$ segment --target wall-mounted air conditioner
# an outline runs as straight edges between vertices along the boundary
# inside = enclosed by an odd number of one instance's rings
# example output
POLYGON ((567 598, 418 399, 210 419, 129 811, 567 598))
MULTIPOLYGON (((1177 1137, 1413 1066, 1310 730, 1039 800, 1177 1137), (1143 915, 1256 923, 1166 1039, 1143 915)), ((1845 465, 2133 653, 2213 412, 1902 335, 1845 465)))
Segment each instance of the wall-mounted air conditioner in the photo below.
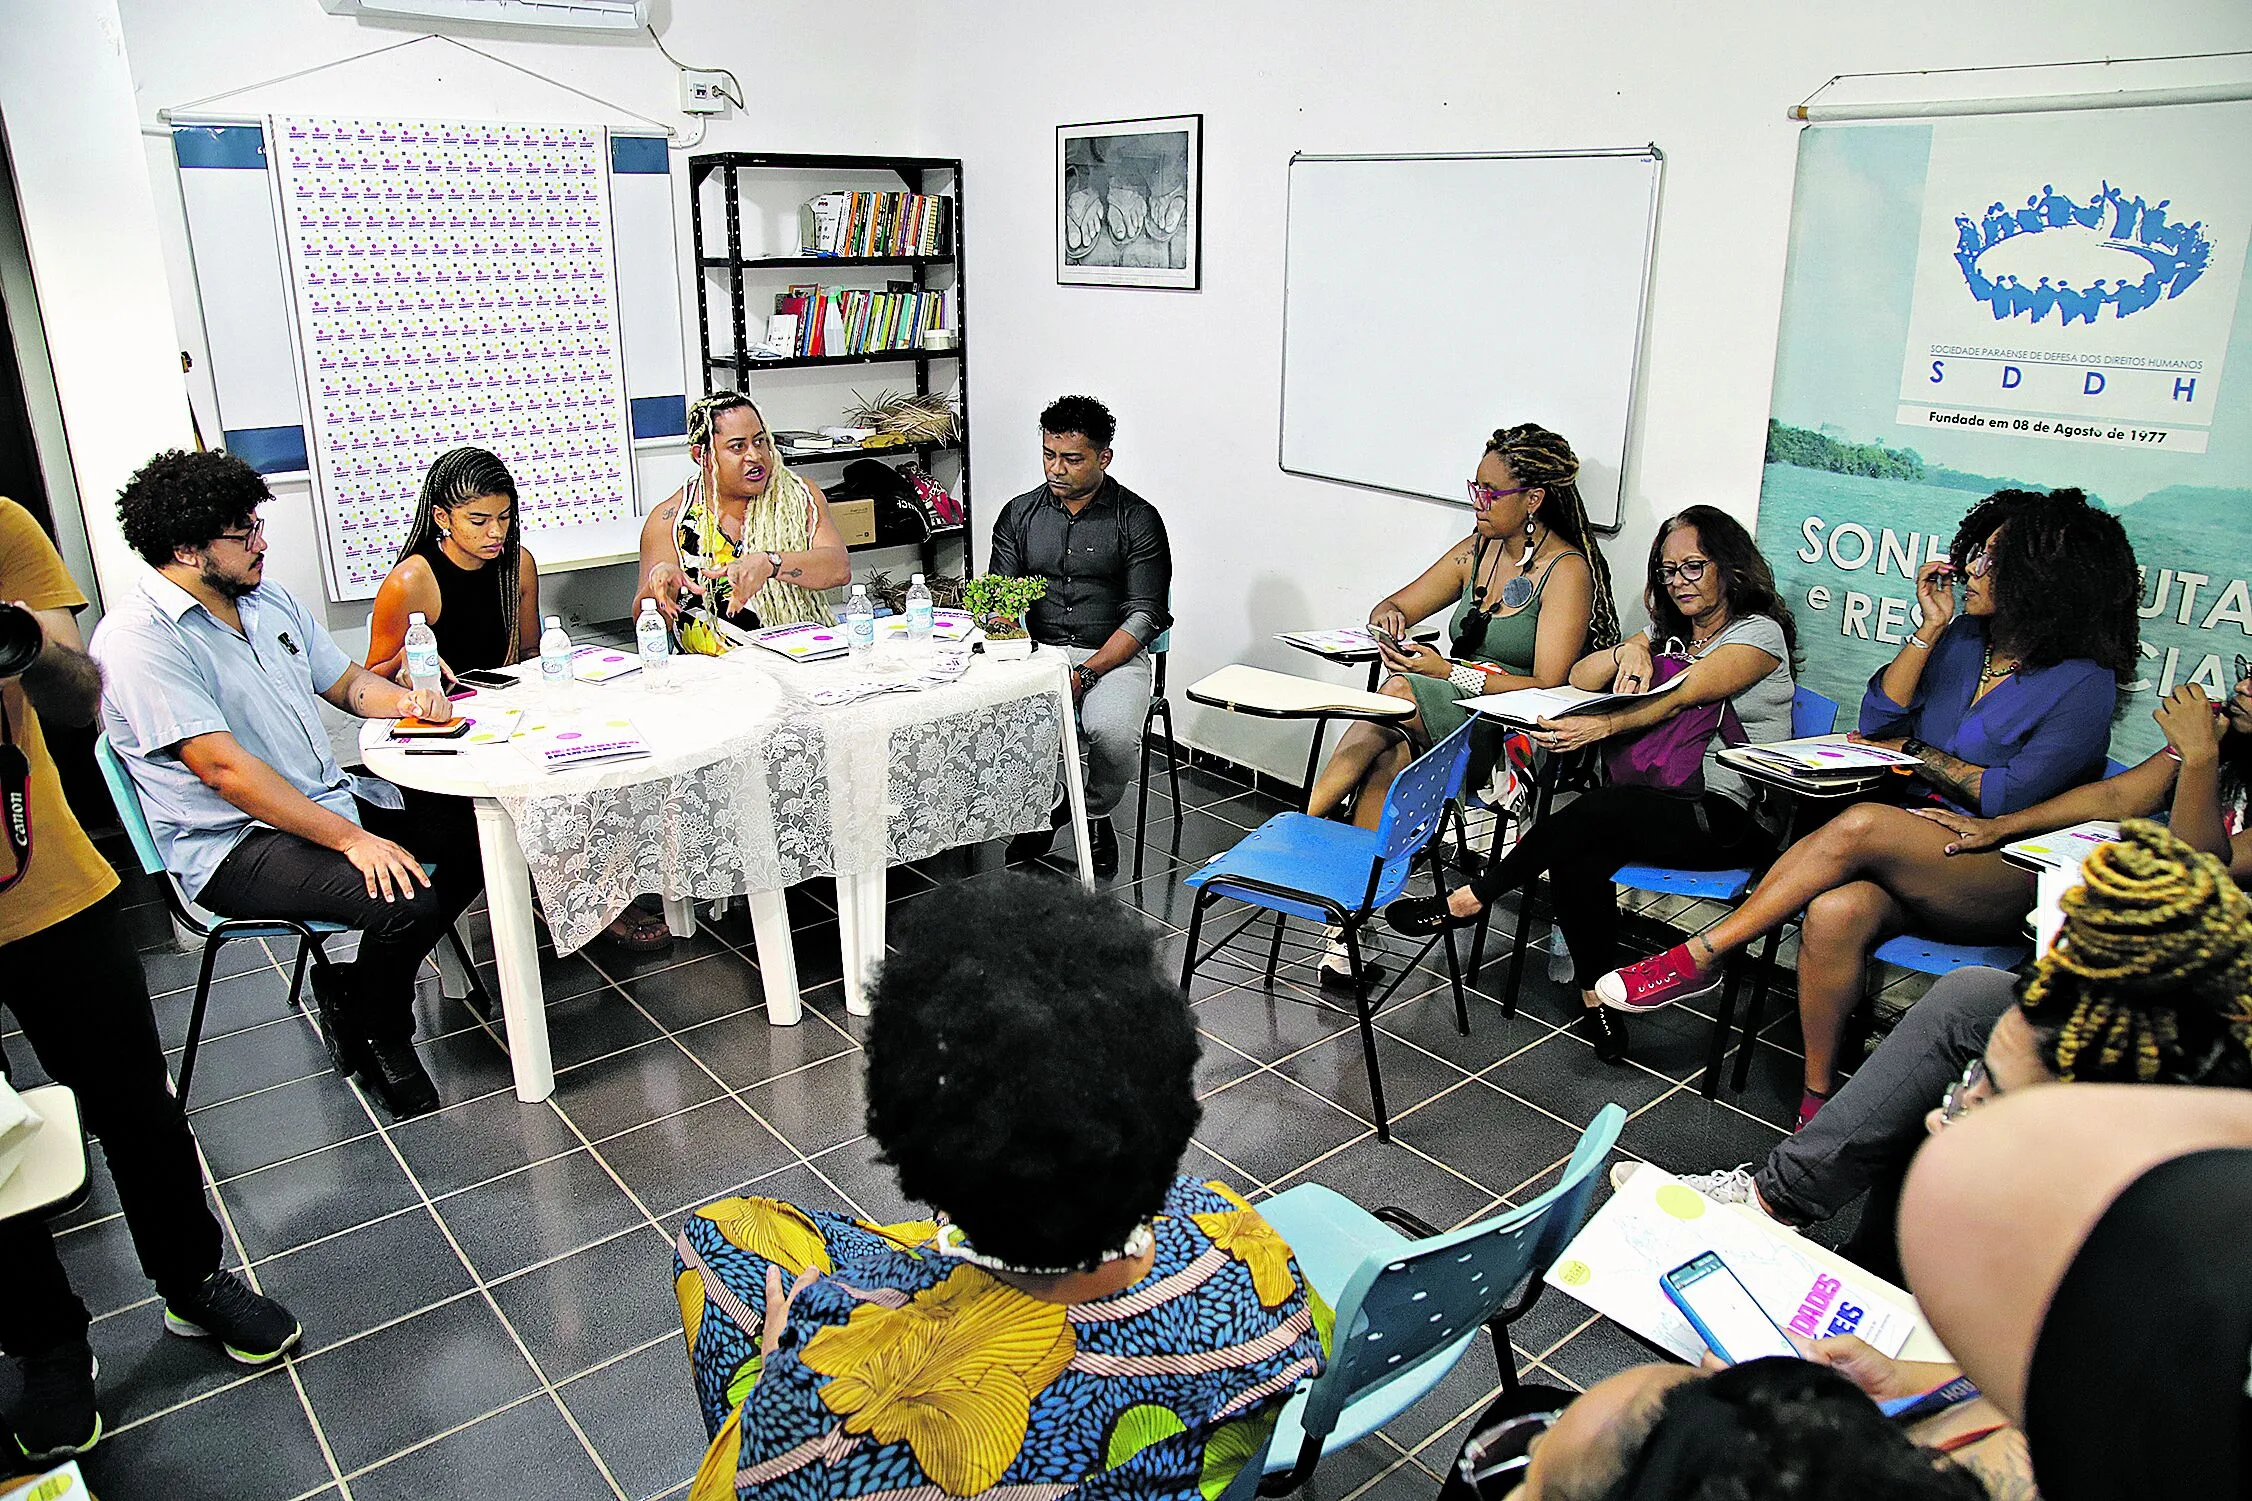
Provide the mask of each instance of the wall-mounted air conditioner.
POLYGON ((323 10, 336 15, 388 17, 432 22, 463 21, 497 26, 577 30, 633 31, 648 25, 651 0, 319 0, 323 10))

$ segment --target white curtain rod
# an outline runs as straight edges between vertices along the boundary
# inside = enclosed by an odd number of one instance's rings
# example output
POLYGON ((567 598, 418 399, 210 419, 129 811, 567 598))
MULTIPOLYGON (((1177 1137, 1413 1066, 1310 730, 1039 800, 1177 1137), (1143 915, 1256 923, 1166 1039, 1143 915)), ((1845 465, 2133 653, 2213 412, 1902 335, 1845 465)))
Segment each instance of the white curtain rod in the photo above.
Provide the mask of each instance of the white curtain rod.
POLYGON ((1801 103, 1788 108, 1786 115, 1791 120, 1812 123, 1906 119, 1930 117, 2148 107, 2252 100, 2252 81, 2138 90, 2125 90, 2037 96, 1836 104, 1801 103))

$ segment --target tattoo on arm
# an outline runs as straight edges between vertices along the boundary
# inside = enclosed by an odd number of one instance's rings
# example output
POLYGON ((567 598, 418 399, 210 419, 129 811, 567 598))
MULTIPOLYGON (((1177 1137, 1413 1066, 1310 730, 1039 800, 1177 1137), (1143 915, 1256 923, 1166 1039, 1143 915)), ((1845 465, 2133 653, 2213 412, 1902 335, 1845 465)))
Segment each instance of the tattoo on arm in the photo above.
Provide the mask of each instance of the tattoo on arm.
POLYGON ((1984 768, 1969 763, 1926 744, 1919 752, 1925 778, 1943 793, 1968 807, 1976 808, 1979 803, 1984 768))
POLYGON ((2032 1470, 2029 1453, 2024 1436, 2015 1430, 2005 1430, 1955 1456, 1956 1462, 1976 1475, 1984 1484, 1990 1501, 2039 1501, 2039 1494, 2032 1470))
POLYGON ((779 577, 794 580, 802 578, 804 570, 802 565, 781 570, 779 577))
POLYGON ((371 717, 367 707, 367 695, 380 680, 363 671, 355 676, 347 689, 346 698, 351 712, 364 718, 371 717))

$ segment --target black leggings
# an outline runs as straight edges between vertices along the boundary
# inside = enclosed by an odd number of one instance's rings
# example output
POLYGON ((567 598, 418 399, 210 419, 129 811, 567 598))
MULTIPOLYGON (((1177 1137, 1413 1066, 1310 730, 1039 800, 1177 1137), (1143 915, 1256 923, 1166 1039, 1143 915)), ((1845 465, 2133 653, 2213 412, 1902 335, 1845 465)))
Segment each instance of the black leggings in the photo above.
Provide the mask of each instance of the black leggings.
POLYGON ((1534 824, 1508 855, 1473 879, 1472 890, 1486 905, 1544 871, 1551 876, 1553 907, 1573 958, 1576 984, 1584 991, 1615 966, 1618 914, 1612 876, 1623 864, 1646 863, 1705 870, 1758 865, 1772 853, 1774 843, 1739 804, 1708 791, 1696 799, 1639 786, 1609 786, 1588 792, 1534 824))

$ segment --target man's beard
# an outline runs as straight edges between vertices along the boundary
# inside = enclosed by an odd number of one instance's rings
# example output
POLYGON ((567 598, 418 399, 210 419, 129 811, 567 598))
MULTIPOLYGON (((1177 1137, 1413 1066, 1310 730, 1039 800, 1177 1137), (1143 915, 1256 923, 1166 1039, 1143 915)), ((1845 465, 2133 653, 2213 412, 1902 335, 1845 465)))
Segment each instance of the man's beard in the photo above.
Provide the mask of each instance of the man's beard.
POLYGON ((229 600, 239 600, 257 588, 257 582, 234 579, 219 573, 211 563, 205 562, 200 569, 201 580, 214 592, 229 600))

